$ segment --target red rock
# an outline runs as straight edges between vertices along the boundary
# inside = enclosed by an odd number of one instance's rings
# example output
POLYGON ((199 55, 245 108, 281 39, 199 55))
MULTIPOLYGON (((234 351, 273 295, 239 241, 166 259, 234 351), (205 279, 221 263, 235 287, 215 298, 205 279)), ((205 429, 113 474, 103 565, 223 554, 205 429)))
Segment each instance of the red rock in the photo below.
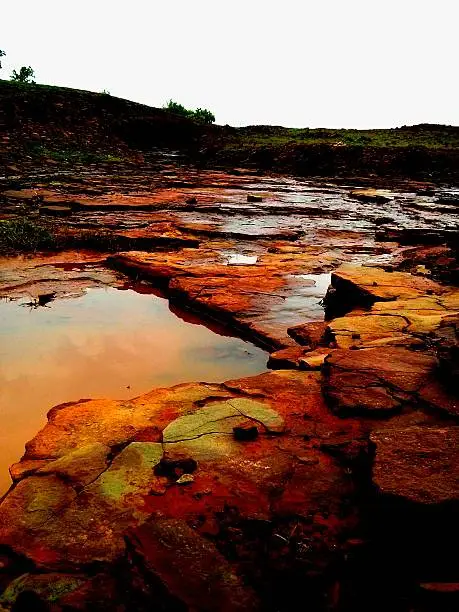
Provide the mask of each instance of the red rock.
POLYGON ((276 351, 270 354, 267 365, 270 369, 292 369, 299 368, 299 360, 306 353, 305 349, 299 346, 294 346, 276 351))
POLYGON ((356 413, 370 415, 374 413, 390 413, 401 409, 405 403, 416 403, 416 393, 433 374, 436 364, 434 357, 400 348, 376 348, 351 351, 336 350, 325 360, 325 370, 324 391, 333 409, 340 414, 349 414, 356 413))
POLYGON ((383 495, 395 496, 407 501, 419 504, 440 504, 459 500, 459 427, 446 428, 438 427, 410 427, 405 429, 385 429, 371 433, 371 440, 375 446, 375 460, 373 470, 373 481, 383 495))
POLYGON ((307 346, 313 349, 322 344, 327 327, 326 322, 318 321, 320 322, 310 322, 291 327, 287 330, 289 335, 297 342, 301 345, 307 346))
POLYGON ((186 610, 202 610, 227 612, 260 610, 257 596, 250 587, 244 586, 237 572, 210 541, 206 540, 188 526, 185 521, 177 519, 156 519, 147 522, 129 532, 128 538, 131 555, 135 557, 137 564, 141 564, 143 571, 150 581, 158 582, 162 585, 164 592, 160 599, 176 606, 178 601, 186 610))

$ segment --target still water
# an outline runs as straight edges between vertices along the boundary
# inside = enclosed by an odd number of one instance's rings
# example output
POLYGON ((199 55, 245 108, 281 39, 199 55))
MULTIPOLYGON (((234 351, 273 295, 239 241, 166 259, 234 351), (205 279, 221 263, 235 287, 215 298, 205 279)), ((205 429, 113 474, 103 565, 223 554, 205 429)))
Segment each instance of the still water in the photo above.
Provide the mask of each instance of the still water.
POLYGON ((10 485, 8 467, 22 456, 25 444, 45 424, 47 411, 56 404, 83 398, 109 397, 118 399, 134 397, 158 386, 167 386, 188 381, 220 382, 228 379, 256 374, 266 369, 267 353, 242 340, 219 334, 202 325, 183 320, 170 311, 168 301, 154 295, 138 293, 132 289, 99 288, 87 290, 82 297, 57 300, 36 308, 26 304, 28 300, 0 301, 0 495, 10 485))

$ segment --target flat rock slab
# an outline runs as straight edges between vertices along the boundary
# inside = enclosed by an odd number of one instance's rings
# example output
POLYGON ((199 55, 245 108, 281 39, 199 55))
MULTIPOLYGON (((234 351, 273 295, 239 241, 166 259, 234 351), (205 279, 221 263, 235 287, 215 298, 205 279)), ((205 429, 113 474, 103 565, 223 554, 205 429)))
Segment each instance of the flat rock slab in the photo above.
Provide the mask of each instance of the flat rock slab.
POLYGON ((345 264, 332 273, 331 284, 343 297, 347 295, 360 300, 364 303, 419 297, 427 295, 441 295, 449 289, 427 278, 402 272, 387 272, 378 268, 345 264))
POLYGON ((371 440, 375 447, 375 460, 373 470, 373 482, 382 494, 399 497, 407 501, 422 504, 438 504, 457 500, 459 496, 459 427, 444 428, 440 427, 410 427, 405 429, 392 429, 376 431, 371 434, 371 440))
MULTIPOLYGON (((230 322, 243 334, 255 342, 271 349, 285 348, 295 343, 287 333, 287 329, 309 318, 311 310, 311 297, 305 293, 304 298, 301 292, 303 288, 308 288, 316 282, 304 276, 315 270, 332 265, 337 255, 329 252, 323 257, 320 248, 306 247, 287 253, 263 252, 250 267, 250 274, 245 266, 228 265, 228 257, 225 252, 212 249, 183 249, 176 253, 124 252, 109 258, 109 264, 132 275, 140 276, 155 283, 167 284, 170 296, 195 310, 226 323, 230 322)), ((314 300, 319 302, 320 296, 314 300)), ((323 312, 319 309, 321 317, 323 312)))
POLYGON ((45 215, 63 217, 69 216, 72 214, 72 210, 70 207, 62 206, 54 206, 48 205, 50 206, 41 206, 38 212, 42 215, 45 215))
POLYGON ((326 359, 325 367, 324 391, 333 409, 340 414, 356 414, 369 415, 381 413, 391 413, 402 409, 405 403, 417 403, 416 393, 433 374, 437 360, 432 356, 408 350, 403 348, 382 347, 378 348, 355 350, 336 350, 326 359))
POLYGON ((148 521, 128 533, 129 548, 141 564, 143 570, 151 580, 159 581, 175 607, 178 599, 184 609, 228 612, 244 612, 260 610, 260 602, 251 588, 244 586, 237 572, 212 543, 201 536, 184 521, 176 519, 157 519, 148 521))
MULTIPOLYGON (((228 508, 233 508, 238 521, 290 522, 324 513, 330 520, 321 519, 307 529, 324 533, 333 542, 353 518, 342 510, 353 488, 344 470, 320 448, 320 440, 362 438, 362 432, 357 422, 344 422, 329 411, 322 398, 319 375, 313 372, 283 371, 228 382, 223 385, 186 384, 166 389, 158 389, 130 401, 92 400, 58 406, 49 412, 47 424, 27 446, 26 456, 15 469, 17 481, 0 504, 0 541, 44 572, 85 573, 85 568, 118 562, 126 554, 125 537, 129 529, 137 529, 151 517, 177 521, 187 549, 180 552, 185 560, 195 546, 208 559, 212 546, 200 537, 213 538, 220 532, 228 508), (235 435, 235 428, 256 428, 258 435, 242 439, 235 435)), ((159 531, 157 537, 158 555, 149 567, 178 594, 174 574, 164 576, 167 569, 156 567, 163 546, 159 531)), ((196 567, 189 564, 185 584, 202 580, 202 567, 198 558, 196 567)), ((215 588, 226 589, 225 577, 215 577, 215 588)), ((232 604, 241 583, 229 578, 234 590, 232 604)), ((333 547, 324 557, 325 566, 335 554, 333 547)), ((244 564, 236 562, 235 575, 243 572, 244 564)), ((250 550, 250 538, 241 546, 250 550)), ((163 538, 174 536, 166 530, 163 538)))

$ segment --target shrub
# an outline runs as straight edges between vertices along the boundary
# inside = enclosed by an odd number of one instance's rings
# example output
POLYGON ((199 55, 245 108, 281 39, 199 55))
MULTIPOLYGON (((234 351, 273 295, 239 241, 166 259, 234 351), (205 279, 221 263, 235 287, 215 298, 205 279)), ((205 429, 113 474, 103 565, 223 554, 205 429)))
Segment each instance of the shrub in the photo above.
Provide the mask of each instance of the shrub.
POLYGON ((34 71, 29 65, 28 67, 22 66, 18 72, 14 69, 11 76, 11 80, 16 82, 23 83, 35 83, 34 78, 35 76, 34 71))
POLYGON ((200 123, 209 124, 211 124, 215 122, 215 118, 214 114, 210 111, 206 109, 197 108, 194 112, 194 119, 200 123))
POLYGON ((0 221, 0 252, 23 251, 34 251, 49 248, 54 245, 54 239, 51 233, 44 227, 25 218, 19 218, 11 220, 0 221))
POLYGON ((182 105, 170 99, 163 108, 177 115, 191 119, 199 123, 210 124, 215 122, 215 118, 214 114, 210 111, 206 109, 197 108, 196 110, 187 109, 182 105))

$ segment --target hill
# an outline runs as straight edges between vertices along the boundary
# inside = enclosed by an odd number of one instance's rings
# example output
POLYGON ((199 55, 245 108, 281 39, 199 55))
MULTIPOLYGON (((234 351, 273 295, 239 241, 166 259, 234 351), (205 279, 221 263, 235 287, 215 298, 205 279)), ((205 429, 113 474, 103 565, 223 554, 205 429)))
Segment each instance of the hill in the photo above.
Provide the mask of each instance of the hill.
POLYGON ((263 169, 307 175, 341 176, 374 174, 384 176, 402 176, 427 179, 435 178, 455 182, 459 177, 459 127, 423 124, 392 129, 366 130, 298 129, 275 126, 251 126, 240 128, 225 126, 203 126, 167 111, 117 98, 108 94, 41 85, 23 85, 0 80, 0 136, 2 144, 0 162, 7 164, 26 158, 38 159, 42 158, 64 163, 78 161, 114 161, 127 158, 140 151, 144 154, 157 147, 178 149, 195 162, 209 166, 253 166, 263 169))

